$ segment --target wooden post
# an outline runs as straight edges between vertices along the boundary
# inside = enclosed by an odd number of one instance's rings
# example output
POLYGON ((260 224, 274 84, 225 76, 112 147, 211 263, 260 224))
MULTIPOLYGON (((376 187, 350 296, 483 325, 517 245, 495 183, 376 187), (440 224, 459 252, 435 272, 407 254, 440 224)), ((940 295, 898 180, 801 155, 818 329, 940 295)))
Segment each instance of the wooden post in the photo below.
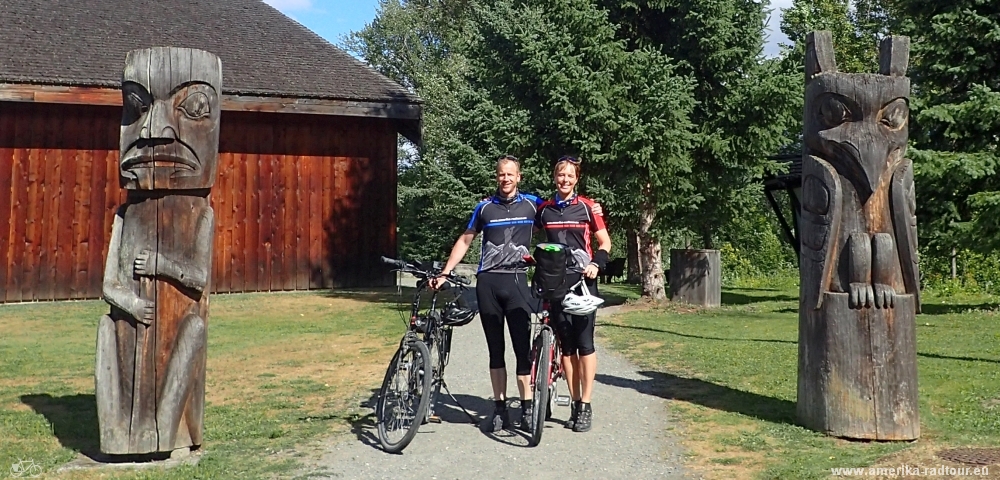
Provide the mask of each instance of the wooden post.
POLYGON ((671 249, 671 258, 669 279, 671 300, 696 305, 708 307, 717 307, 721 305, 721 280, 720 255, 718 250, 676 249, 671 249))
POLYGON ((214 215, 208 197, 215 180, 218 151, 221 85, 221 61, 213 54, 198 50, 172 47, 136 50, 128 53, 122 81, 123 113, 120 140, 119 178, 128 198, 115 214, 104 277, 103 297, 111 306, 110 313, 99 319, 95 379, 101 451, 107 454, 149 454, 202 445, 209 286, 214 232, 214 215))
POLYGON ((906 76, 909 38, 895 36, 882 40, 880 74, 847 74, 837 72, 830 32, 822 31, 807 35, 804 149, 802 181, 798 395, 797 410, 800 422, 808 428, 839 437, 880 440, 911 440, 919 437, 918 399, 915 336, 915 315, 920 308, 914 187, 911 161, 904 156, 907 143, 909 80, 906 76))

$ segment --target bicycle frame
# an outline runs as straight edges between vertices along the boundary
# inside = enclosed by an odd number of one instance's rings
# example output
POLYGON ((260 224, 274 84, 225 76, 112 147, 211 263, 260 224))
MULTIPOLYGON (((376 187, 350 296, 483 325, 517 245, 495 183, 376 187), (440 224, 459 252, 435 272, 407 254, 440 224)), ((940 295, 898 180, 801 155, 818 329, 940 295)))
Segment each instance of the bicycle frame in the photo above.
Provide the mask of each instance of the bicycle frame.
MULTIPOLYGON (((439 290, 429 288, 430 277, 419 279, 411 302, 410 319, 408 329, 401 342, 405 342, 407 338, 415 338, 425 344, 431 353, 431 360, 434 367, 440 365, 440 369, 435 368, 432 378, 432 391, 438 392, 441 387, 447 388, 444 378, 443 371, 450 353, 450 346, 445 344, 447 335, 446 328, 453 328, 444 325, 438 305, 439 290), (432 292, 430 304, 422 314, 421 303, 422 295, 428 290, 432 292)), ((428 408, 429 419, 436 418, 437 393, 434 393, 428 408)), ((470 288, 468 285, 456 284, 455 288, 463 289, 470 288)), ((459 404, 463 411, 472 418, 470 414, 459 404)))
MULTIPOLYGON (((533 328, 533 339, 538 338, 542 330, 549 330, 553 336, 552 351, 550 356, 551 360, 551 365, 549 366, 548 383, 547 387, 554 392, 555 387, 559 379, 564 378, 562 363, 561 347, 558 335, 551 323, 551 318, 549 314, 550 308, 549 300, 545 300, 542 304, 542 309, 539 321, 533 322, 536 328, 533 328)), ((534 358, 532 362, 531 382, 534 384, 538 366, 534 358)), ((555 396, 550 396, 553 400, 555 396)))
MULTIPOLYGON (((429 288, 430 279, 440 276, 440 268, 436 262, 432 268, 425 268, 418 263, 412 264, 398 260, 382 257, 382 262, 394 266, 396 270, 413 274, 419 279, 411 301, 410 318, 406 330, 401 339, 398 350, 388 368, 380 390, 375 410, 379 440, 385 450, 391 453, 399 453, 413 440, 421 423, 432 420, 434 407, 442 387, 447 391, 443 376, 444 364, 449 346, 447 342, 450 325, 445 325, 438 303, 438 291, 434 289, 426 315, 421 313, 422 293, 429 288), (421 359, 419 365, 414 364, 402 367, 400 363, 392 363, 411 353, 421 359), (409 370, 406 386, 399 383, 397 374, 409 370), (387 402, 395 402, 397 398, 402 399, 404 405, 387 406, 387 402), (390 432, 403 434, 398 440, 390 438, 390 432), (410 404, 414 398, 419 402, 414 410, 410 404)), ((449 274, 447 279, 462 288, 471 283, 463 277, 449 274)), ((473 416, 454 399, 456 403, 474 420, 473 416)))

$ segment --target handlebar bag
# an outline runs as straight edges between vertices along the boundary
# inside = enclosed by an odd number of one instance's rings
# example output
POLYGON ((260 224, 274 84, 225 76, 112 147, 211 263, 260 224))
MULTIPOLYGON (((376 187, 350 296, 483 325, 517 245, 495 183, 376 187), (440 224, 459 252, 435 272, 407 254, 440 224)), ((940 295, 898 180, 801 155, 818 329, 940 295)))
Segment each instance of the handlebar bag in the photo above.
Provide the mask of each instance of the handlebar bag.
POLYGON ((554 300, 564 297, 568 292, 570 287, 567 283, 567 268, 573 260, 570 249, 567 245, 556 243, 538 243, 535 248, 533 256, 535 261, 535 270, 532 282, 534 292, 541 298, 548 300, 554 300))

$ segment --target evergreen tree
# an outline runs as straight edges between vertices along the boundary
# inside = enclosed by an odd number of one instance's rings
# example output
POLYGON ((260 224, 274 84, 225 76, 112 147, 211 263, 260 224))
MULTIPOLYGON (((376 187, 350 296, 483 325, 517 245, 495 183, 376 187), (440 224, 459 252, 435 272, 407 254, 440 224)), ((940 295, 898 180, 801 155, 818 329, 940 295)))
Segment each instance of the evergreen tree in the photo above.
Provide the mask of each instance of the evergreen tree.
POLYGON ((996 68, 1000 62, 1000 3, 971 0, 940 2, 925 0, 895 0, 892 5, 897 32, 911 36, 911 66, 909 74, 913 81, 909 154, 915 163, 918 215, 922 247, 932 255, 950 255, 952 248, 967 248, 980 251, 993 251, 1000 245, 1000 179, 998 175, 1000 132, 1000 71, 996 68))
POLYGON ((749 0, 635 0, 628 2, 601 0, 612 11, 612 20, 622 25, 617 36, 628 42, 631 48, 650 48, 676 60, 679 73, 693 79, 696 104, 690 118, 694 126, 691 180, 699 205, 674 219, 694 233, 705 248, 713 248, 719 233, 732 219, 755 211, 763 196, 760 178, 778 166, 766 159, 784 145, 793 142, 801 130, 801 78, 783 70, 777 60, 765 60, 762 55, 767 7, 765 2, 749 0))
POLYGON ((483 129, 484 119, 498 114, 497 109, 482 101, 482 95, 471 88, 467 79, 467 64, 458 47, 468 31, 469 18, 476 4, 474 0, 381 0, 375 20, 362 30, 349 35, 342 44, 346 49, 362 58, 378 71, 411 89, 423 99, 423 145, 417 146, 401 143, 398 182, 398 236, 400 255, 408 258, 437 259, 446 256, 454 240, 463 231, 473 206, 494 188, 494 159, 512 146, 492 141, 493 137, 477 134, 483 129))
POLYGON ((526 159, 550 179, 549 167, 563 154, 576 154, 584 160, 585 192, 602 202, 614 221, 638 229, 644 266, 643 295, 660 300, 665 297, 664 280, 660 264, 659 235, 665 221, 689 210, 699 197, 688 178, 691 138, 688 116, 694 104, 691 79, 677 74, 672 59, 651 48, 630 49, 626 42, 616 38, 616 27, 594 0, 497 0, 477 11, 477 36, 471 39, 468 52, 477 86, 486 90, 493 104, 506 106, 527 131, 519 136, 526 159))

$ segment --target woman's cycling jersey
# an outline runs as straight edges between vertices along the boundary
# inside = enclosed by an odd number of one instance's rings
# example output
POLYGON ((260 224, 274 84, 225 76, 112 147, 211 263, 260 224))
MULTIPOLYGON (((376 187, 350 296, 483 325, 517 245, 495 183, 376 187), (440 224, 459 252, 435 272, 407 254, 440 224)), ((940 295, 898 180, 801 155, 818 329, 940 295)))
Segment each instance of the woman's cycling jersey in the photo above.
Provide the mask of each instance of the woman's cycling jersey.
POLYGON ((593 256, 591 245, 591 238, 594 232, 605 229, 603 218, 594 214, 593 209, 594 201, 576 194, 568 200, 562 201, 551 199, 546 201, 541 204, 536 215, 536 224, 546 232, 547 241, 561 243, 570 246, 576 264, 570 271, 581 272, 591 263, 593 256))
POLYGON ((496 195, 477 204, 466 229, 482 234, 479 272, 487 271, 508 273, 522 272, 526 269, 495 269, 497 265, 521 260, 525 255, 529 255, 529 248, 538 207, 541 200, 536 196, 518 193, 514 198, 508 201, 496 195))

